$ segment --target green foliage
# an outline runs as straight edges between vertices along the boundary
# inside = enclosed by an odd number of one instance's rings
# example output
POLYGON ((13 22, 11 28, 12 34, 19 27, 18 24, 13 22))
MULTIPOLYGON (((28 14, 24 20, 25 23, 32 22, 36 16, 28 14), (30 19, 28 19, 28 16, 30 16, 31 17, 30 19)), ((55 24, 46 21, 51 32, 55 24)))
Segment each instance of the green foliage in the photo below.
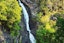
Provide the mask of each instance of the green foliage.
POLYGON ((17 0, 0 0, 0 22, 3 26, 4 24, 6 28, 6 25, 10 30, 14 30, 11 32, 14 33, 18 30, 19 30, 19 25, 18 25, 20 21, 21 17, 21 8, 20 8, 17 0))
POLYGON ((12 25, 14 26, 10 29, 12 37, 13 36, 18 36, 16 35, 20 34, 18 30, 20 30, 22 28, 20 27, 18 22, 16 22, 12 25))
MULTIPOLYGON (((57 18, 56 24, 57 28, 56 32, 52 33, 51 33, 44 29, 46 28, 42 25, 39 25, 39 27, 37 31, 36 30, 36 35, 37 43, 64 43, 64 33, 63 35, 64 31, 64 18, 62 18, 58 16, 57 15, 58 20, 57 18)), ((49 27, 48 26, 48 28, 49 28, 49 27)))
POLYGON ((64 0, 40 0, 39 5, 40 3, 39 8, 40 8, 38 13, 37 14, 37 18, 35 19, 39 22, 38 26, 38 30, 36 31, 36 35, 37 43, 64 43, 64 36, 63 38, 64 34, 63 36, 64 30, 64 7, 63 9, 64 5, 64 2, 63 4, 64 0), (55 19, 51 19, 55 17, 57 19, 53 20, 55 19), (45 34, 44 35, 44 33, 45 33, 45 34))

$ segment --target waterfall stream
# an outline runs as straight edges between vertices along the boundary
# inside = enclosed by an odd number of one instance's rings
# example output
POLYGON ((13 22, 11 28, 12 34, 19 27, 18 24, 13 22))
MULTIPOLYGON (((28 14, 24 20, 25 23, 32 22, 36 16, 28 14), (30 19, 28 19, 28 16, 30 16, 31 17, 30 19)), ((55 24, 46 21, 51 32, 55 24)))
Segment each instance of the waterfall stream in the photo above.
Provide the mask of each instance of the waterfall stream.
POLYGON ((26 25, 26 28, 29 33, 29 38, 31 42, 32 43, 36 43, 36 41, 32 33, 31 32, 29 25, 29 16, 25 7, 23 4, 23 2, 22 4, 20 0, 18 0, 19 2, 19 4, 23 10, 24 17, 26 25))

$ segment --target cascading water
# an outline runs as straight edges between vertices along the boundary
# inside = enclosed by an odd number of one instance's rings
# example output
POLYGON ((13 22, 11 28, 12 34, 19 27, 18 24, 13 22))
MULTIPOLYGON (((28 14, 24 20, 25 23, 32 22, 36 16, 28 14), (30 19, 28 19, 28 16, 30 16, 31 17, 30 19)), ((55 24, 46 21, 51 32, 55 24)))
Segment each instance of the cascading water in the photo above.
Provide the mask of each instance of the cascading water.
POLYGON ((25 21, 27 30, 29 33, 29 38, 31 42, 32 43, 36 43, 36 41, 32 33, 31 32, 29 25, 29 16, 25 7, 23 4, 23 2, 22 4, 20 0, 18 0, 21 7, 22 7, 24 16, 25 21))

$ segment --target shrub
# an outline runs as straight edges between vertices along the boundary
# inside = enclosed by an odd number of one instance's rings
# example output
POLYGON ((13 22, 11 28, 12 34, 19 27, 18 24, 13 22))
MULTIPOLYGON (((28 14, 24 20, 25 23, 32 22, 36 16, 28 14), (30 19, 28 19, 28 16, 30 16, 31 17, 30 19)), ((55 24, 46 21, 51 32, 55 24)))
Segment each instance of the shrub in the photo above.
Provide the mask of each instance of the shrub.
POLYGON ((18 26, 16 23, 16 20, 18 24, 19 23, 21 18, 21 8, 20 8, 18 3, 17 0, 0 0, 0 23, 6 27, 7 27, 12 30, 13 30, 12 28, 14 28, 15 31, 16 29, 17 31, 19 27, 18 26), (14 27, 13 26, 14 24, 14 27), (16 28, 16 26, 17 26, 17 27, 16 28))
POLYGON ((63 24, 64 20, 64 16, 63 18, 64 14, 64 10, 63 5, 64 7, 63 3, 64 5, 63 1, 64 2, 63 0, 53 0, 55 1, 51 0, 40 0, 39 4, 41 4, 39 6, 40 8, 38 13, 37 14, 36 20, 39 22, 37 31, 36 32, 36 37, 37 43, 64 43, 63 39, 64 41, 64 39, 63 35, 64 37, 63 33, 64 29, 64 24, 63 26, 64 22, 63 24), (45 34, 44 35, 44 33, 45 33, 45 34))

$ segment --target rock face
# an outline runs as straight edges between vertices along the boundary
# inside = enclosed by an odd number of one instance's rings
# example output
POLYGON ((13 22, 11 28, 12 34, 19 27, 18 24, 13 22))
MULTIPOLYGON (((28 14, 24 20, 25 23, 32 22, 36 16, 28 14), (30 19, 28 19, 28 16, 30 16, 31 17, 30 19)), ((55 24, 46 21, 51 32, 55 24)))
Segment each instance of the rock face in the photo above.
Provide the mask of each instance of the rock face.
POLYGON ((16 36, 12 37, 11 36, 8 31, 5 31, 5 28, 1 26, 0 27, 0 43, 17 43, 15 42, 21 43, 22 37, 20 34, 17 38, 16 36))
POLYGON ((36 14, 38 10, 38 4, 39 0, 20 0, 27 5, 30 9, 32 13, 32 14, 36 14))

